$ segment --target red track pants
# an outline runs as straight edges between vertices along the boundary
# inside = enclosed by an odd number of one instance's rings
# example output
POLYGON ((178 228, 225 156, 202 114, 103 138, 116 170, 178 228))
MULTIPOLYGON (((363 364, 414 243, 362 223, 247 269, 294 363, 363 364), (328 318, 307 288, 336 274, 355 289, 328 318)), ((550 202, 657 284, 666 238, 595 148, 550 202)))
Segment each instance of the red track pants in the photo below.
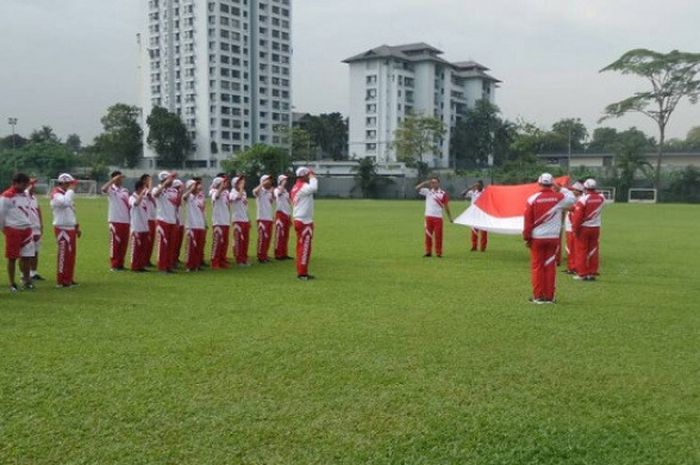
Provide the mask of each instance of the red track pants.
POLYGON ((566 242, 567 264, 567 271, 574 272, 576 268, 575 239, 573 232, 566 231, 566 242))
POLYGON ((204 253, 206 233, 206 229, 187 229, 187 237, 186 268, 189 270, 196 270, 202 266, 204 253))
POLYGON ((533 239, 531 242, 531 272, 533 292, 533 298, 543 300, 553 300, 555 293, 556 267, 556 255, 560 240, 558 239, 533 239))
POLYGON ((269 249, 271 242, 272 238, 273 222, 266 220, 258 220, 257 223, 258 232, 257 249, 257 256, 258 260, 269 260, 269 249))
POLYGON ((148 233, 148 242, 146 251, 147 263, 151 263, 154 247, 156 241, 156 237, 157 221, 155 220, 149 220, 148 223, 149 230, 148 233))
POLYGON ((297 276, 307 276, 312 249, 312 242, 314 231, 314 223, 305 224, 300 221, 294 221, 294 225, 297 239, 296 246, 296 256, 297 276))
POLYGON ((234 222, 233 227, 233 236, 234 240, 233 249, 233 253, 237 264, 246 264, 248 261, 249 235, 250 231, 250 222, 234 222))
POLYGON ((55 227, 54 231, 57 242, 57 285, 71 285, 74 281, 74 275, 77 251, 76 229, 66 229, 55 227))
POLYGON ((471 238, 472 250, 477 250, 479 245, 482 252, 486 250, 488 242, 488 232, 483 230, 475 229, 471 229, 471 238), (480 239, 480 245, 479 242, 479 237, 480 239))
POLYGON ((125 259, 128 247, 130 229, 130 225, 127 223, 109 223, 110 243, 110 262, 112 268, 123 268, 125 263, 125 259))
POLYGON ((176 246, 175 244, 174 258, 176 264, 179 260, 185 235, 185 225, 178 225, 177 227, 176 246))
POLYGON ((176 247, 178 236, 178 228, 176 224, 167 223, 159 220, 157 225, 158 247, 158 270, 161 271, 173 270, 176 266, 176 247))
POLYGON ((147 255, 149 243, 149 232, 131 232, 131 264, 130 266, 132 271, 144 270, 148 264, 148 255, 147 255))
POLYGON ((599 246, 600 228, 594 227, 581 227, 575 240, 576 246, 575 253, 576 263, 576 271, 579 276, 583 277, 597 275, 599 268, 599 246))
POLYGON ((275 231, 275 258, 284 258, 288 256, 288 246, 291 224, 291 217, 280 211, 276 212, 275 231))
POLYGON ((217 225, 213 227, 212 238, 212 242, 211 265, 212 269, 229 268, 227 254, 229 243, 229 226, 225 225, 217 225))
POLYGON ((433 241, 435 245, 435 251, 437 256, 442 256, 443 228, 443 219, 441 218, 426 216, 425 219, 425 253, 429 255, 432 254, 433 241))

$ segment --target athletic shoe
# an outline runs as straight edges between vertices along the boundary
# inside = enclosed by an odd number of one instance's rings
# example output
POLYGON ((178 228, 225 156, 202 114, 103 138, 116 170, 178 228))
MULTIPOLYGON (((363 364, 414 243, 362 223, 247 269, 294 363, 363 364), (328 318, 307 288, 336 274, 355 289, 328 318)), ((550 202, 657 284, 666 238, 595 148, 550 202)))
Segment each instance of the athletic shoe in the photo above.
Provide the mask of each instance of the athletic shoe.
POLYGON ((300 275, 299 274, 298 279, 302 281, 307 281, 315 279, 316 278, 312 275, 300 275))
POLYGON ((577 274, 576 273, 573 277, 574 280, 578 280, 581 281, 585 280, 585 277, 583 276, 581 276, 577 274))
POLYGON ((432 257, 432 254, 426 254, 422 257, 424 258, 428 258, 432 257))
POLYGON ((125 268, 121 267, 110 268, 110 272, 121 272, 125 270, 123 269, 125 268))
POLYGON ((477 252, 477 248, 471 248, 470 251, 473 252, 477 252))
POLYGON ((563 271, 561 272, 569 275, 571 275, 575 274, 575 272, 571 270, 565 269, 560 271, 563 271))
POLYGON ((11 284, 9 287, 10 292, 13 293, 17 293, 19 290, 18 286, 15 284, 11 284))
POLYGON ((72 287, 76 287, 80 285, 78 282, 74 281, 72 281, 70 285, 72 287))
POLYGON ((270 260, 268 259, 260 259, 257 261, 261 264, 265 264, 270 263, 270 260))
POLYGON ((69 284, 58 284, 57 283, 56 288, 70 288, 73 287, 69 284))
POLYGON ((596 281, 596 277, 592 275, 589 275, 582 279, 585 281, 596 281))
POLYGON ((44 278, 39 275, 40 274, 36 274, 30 279, 37 281, 44 281, 44 278))
POLYGON ((542 300, 531 297, 529 299, 528 297, 528 302, 529 302, 533 304, 542 304, 545 302, 542 300))
POLYGON ((250 263, 241 263, 237 265, 238 267, 242 268, 246 268, 251 266, 250 263))
POLYGON ((540 303, 545 304, 554 304, 556 303, 556 299, 549 300, 547 299, 542 299, 540 302, 540 303))
POLYGON ((150 272, 150 270, 143 268, 144 269, 140 269, 132 270, 132 272, 134 272, 139 273, 150 272))
POLYGON ((33 290, 35 289, 34 285, 30 282, 26 282, 28 283, 24 283, 23 288, 25 290, 33 290))

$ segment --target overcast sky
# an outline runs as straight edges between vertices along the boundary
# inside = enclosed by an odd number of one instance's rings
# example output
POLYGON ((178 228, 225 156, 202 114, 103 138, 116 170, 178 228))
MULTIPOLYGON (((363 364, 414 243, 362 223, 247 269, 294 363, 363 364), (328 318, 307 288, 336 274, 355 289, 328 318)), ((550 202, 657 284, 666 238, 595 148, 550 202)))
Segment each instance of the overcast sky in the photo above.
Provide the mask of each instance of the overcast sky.
MULTIPOLYGON (((491 73, 504 82, 496 97, 503 114, 510 119, 521 117, 544 127, 563 117, 580 117, 592 129, 606 104, 624 97, 644 85, 630 78, 611 74, 598 74, 598 70, 631 48, 644 47, 666 52, 672 49, 700 52, 700 0, 467 0, 293 0, 294 79, 293 99, 297 112, 348 112, 348 69, 340 60, 379 45, 424 41, 444 51, 448 60, 474 59, 491 68, 491 73)), ((51 125, 62 138, 75 131, 88 143, 101 130, 99 119, 109 105, 118 102, 137 103, 137 50, 135 37, 145 13, 140 10, 141 0, 2 0, 0 20, 0 136, 10 133, 7 116, 19 117, 18 133, 25 134, 45 123, 51 125)), ((671 121, 670 135, 683 138, 690 127, 700 124, 700 105, 683 104, 671 121)), ((653 134, 653 126, 638 116, 605 123, 620 128, 635 125, 653 134)))

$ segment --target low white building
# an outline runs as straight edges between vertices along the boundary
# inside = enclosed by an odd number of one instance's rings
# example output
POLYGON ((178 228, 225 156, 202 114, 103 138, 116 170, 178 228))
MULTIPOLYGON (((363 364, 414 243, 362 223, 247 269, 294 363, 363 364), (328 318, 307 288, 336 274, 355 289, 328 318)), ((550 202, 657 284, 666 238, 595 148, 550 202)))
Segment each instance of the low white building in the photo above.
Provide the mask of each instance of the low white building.
POLYGON ((392 147, 395 132, 404 117, 410 113, 435 117, 444 122, 447 132, 439 144, 439 155, 426 154, 424 159, 431 167, 444 168, 449 166, 449 144, 452 128, 478 100, 484 99, 495 102, 495 91, 500 81, 485 72, 490 69, 473 61, 450 63, 439 56, 444 52, 424 43, 394 46, 383 45, 343 61, 350 66, 350 81, 349 150, 351 158, 373 157, 379 163, 396 162, 396 154, 392 147))

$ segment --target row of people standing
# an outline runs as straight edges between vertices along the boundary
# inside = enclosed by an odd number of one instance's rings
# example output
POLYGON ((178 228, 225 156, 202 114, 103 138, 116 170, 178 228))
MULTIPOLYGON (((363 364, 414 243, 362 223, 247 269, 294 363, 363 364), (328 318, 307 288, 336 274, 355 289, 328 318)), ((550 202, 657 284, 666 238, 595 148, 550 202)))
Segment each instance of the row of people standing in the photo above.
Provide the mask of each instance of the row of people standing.
MULTIPOLYGON (((129 240, 131 238, 131 271, 146 272, 157 244, 157 267, 160 272, 173 273, 177 269, 182 246, 186 243, 185 269, 191 272, 203 269, 206 234, 209 223, 212 228, 211 269, 225 269, 230 267, 228 253, 231 236, 233 240, 232 252, 235 264, 242 267, 249 266, 248 256, 250 229, 245 175, 240 175, 230 178, 222 172, 214 178, 208 191, 211 208, 211 224, 206 219, 207 194, 199 177, 184 182, 177 178, 177 173, 164 171, 158 175, 159 184, 153 187, 151 177, 146 174, 140 178, 131 194, 123 185, 124 176, 117 170, 101 189, 109 198, 110 261, 112 271, 124 270, 129 240)), ((318 188, 318 182, 313 172, 304 167, 297 170, 296 182, 290 192, 287 186, 290 178, 286 175, 278 176, 276 188, 270 175, 263 175, 253 191, 256 201, 258 240, 256 250, 257 259, 261 264, 270 262, 269 250, 274 236, 274 259, 289 260, 288 245, 292 221, 297 233, 297 274, 300 280, 314 279, 308 271, 313 233, 313 197, 318 188)))

